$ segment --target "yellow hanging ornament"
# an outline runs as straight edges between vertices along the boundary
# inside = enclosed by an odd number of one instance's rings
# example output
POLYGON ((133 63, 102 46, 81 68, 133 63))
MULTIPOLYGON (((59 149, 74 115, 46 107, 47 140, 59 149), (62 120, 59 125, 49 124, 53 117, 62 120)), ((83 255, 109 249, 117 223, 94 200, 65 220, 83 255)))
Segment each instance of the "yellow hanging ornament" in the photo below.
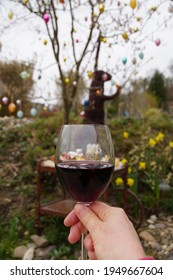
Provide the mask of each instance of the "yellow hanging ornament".
POLYGON ((46 44, 47 46, 47 40, 45 38, 43 42, 45 46, 46 44))
POLYGON ((104 11, 104 6, 105 5, 101 4, 100 3, 99 8, 100 13, 103 13, 104 11))
POLYGON ((155 12, 157 9, 157 8, 158 7, 154 6, 150 8, 152 9, 151 10, 155 12))
POLYGON ((122 35, 122 36, 124 40, 128 40, 129 38, 127 33, 125 31, 122 35))
POLYGON ((69 78, 66 78, 65 80, 65 84, 68 85, 70 81, 69 78))
POLYGON ((89 79, 90 77, 90 80, 93 76, 93 72, 89 71, 87 73, 89 79))
POLYGON ((9 12, 8 14, 8 18, 11 20, 12 20, 14 15, 13 12, 9 12))
POLYGON ((104 43, 108 42, 107 41, 106 37, 101 37, 101 41, 104 43))
POLYGON ((135 9, 137 5, 137 4, 136 0, 130 0, 130 7, 133 9, 135 9))

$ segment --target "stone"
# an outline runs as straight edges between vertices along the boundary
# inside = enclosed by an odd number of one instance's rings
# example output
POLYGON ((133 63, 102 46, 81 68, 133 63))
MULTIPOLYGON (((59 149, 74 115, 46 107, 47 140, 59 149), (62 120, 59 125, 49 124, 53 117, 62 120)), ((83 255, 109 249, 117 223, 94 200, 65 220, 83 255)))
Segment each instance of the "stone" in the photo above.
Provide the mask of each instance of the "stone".
POLYGON ((22 245, 17 247, 16 247, 13 252, 13 258, 18 259, 23 259, 24 254, 25 254, 28 249, 26 246, 22 245))
POLYGON ((166 227, 164 223, 156 223, 155 226, 157 229, 164 229, 166 227))
POLYGON ((149 224, 148 228, 151 229, 155 229, 155 225, 153 224, 149 224))
POLYGON ((45 247, 49 244, 48 240, 43 236, 33 235, 30 237, 33 242, 38 246, 36 247, 45 247))
POLYGON ((143 240, 150 242, 156 242, 155 238, 154 237, 151 233, 146 230, 142 231, 139 233, 139 235, 143 240))
POLYGON ((50 258, 51 257, 51 253, 55 248, 56 250, 56 246, 52 245, 49 246, 45 248, 37 248, 35 251, 36 259, 45 259, 45 260, 50 258))
POLYGON ((150 217, 150 221, 151 220, 155 222, 157 221, 157 216, 155 215, 151 215, 150 217))
POLYGON ((28 249, 25 253, 23 257, 23 260, 32 260, 34 256, 34 248, 32 247, 28 249))
POLYGON ((31 242, 27 244, 27 248, 34 248, 35 249, 37 247, 35 243, 33 242, 31 242))
POLYGON ((154 221, 152 219, 148 219, 147 222, 150 224, 154 224, 154 221))

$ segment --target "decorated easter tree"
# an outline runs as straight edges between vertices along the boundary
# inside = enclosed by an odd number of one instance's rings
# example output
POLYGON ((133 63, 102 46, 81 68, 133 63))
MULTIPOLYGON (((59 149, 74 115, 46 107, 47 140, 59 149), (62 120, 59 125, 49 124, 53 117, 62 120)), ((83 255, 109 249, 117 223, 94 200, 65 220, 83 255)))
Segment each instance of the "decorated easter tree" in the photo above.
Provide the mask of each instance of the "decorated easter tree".
POLYGON ((34 83, 32 75, 33 75, 33 69, 34 65, 28 65, 28 67, 25 65, 21 63, 14 61, 13 61, 9 63, 0 62, 0 75, 1 87, 0 96, 2 96, 2 105, 3 105, 0 111, 0 116, 17 114, 17 117, 21 118, 22 117, 27 114, 28 104, 30 103, 29 98, 29 94, 32 88, 34 83))
MULTIPOLYGON (((172 26, 172 21, 173 5, 170 0, 147 1, 137 0, 126 0, 122 1, 104 0, 90 0, 86 1, 76 0, 40 0, 36 1, 32 0, 11 0, 11 2, 24 6, 25 11, 32 13, 32 23, 34 26, 34 18, 40 19, 41 29, 45 28, 48 37, 42 41, 46 47, 51 45, 55 61, 57 65, 57 76, 61 90, 60 92, 63 103, 64 111, 64 123, 69 123, 69 114, 77 95, 80 90, 80 78, 88 80, 88 88, 95 69, 104 70, 112 74, 112 86, 115 87, 117 83, 123 86, 131 79, 133 74, 137 76, 137 71, 150 61, 151 57, 147 54, 145 54, 145 50, 148 45, 157 48, 164 45, 158 33, 165 29, 170 29, 172 26), (73 81, 70 80, 69 72, 72 72, 73 81)), ((9 21, 13 20, 14 15, 11 10, 8 14, 9 21)), ((113 94, 116 89, 112 89, 113 94)))

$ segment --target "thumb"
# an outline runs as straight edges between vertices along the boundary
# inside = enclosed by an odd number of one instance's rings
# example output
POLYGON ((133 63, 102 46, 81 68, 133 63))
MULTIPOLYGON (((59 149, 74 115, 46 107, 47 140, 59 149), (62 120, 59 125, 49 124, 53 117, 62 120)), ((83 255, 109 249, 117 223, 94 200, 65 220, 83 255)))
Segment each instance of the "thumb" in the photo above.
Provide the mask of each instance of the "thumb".
POLYGON ((87 229, 88 231, 92 233, 96 227, 96 224, 97 226, 100 222, 100 220, 96 215, 96 214, 91 211, 87 206, 81 204, 77 204, 74 209, 76 214, 82 223, 87 229))

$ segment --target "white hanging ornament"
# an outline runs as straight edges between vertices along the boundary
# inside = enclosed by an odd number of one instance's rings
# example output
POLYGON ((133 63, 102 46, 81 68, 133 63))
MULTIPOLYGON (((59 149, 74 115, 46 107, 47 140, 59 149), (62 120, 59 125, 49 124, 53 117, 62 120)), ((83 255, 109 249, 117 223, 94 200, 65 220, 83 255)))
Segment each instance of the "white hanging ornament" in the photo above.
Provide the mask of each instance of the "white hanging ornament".
POLYGON ((24 80, 29 78, 30 76, 30 75, 27 71, 23 71, 19 74, 20 76, 23 80, 24 80))
POLYGON ((21 105, 21 101, 22 100, 18 99, 17 98, 16 103, 19 107, 21 105))

